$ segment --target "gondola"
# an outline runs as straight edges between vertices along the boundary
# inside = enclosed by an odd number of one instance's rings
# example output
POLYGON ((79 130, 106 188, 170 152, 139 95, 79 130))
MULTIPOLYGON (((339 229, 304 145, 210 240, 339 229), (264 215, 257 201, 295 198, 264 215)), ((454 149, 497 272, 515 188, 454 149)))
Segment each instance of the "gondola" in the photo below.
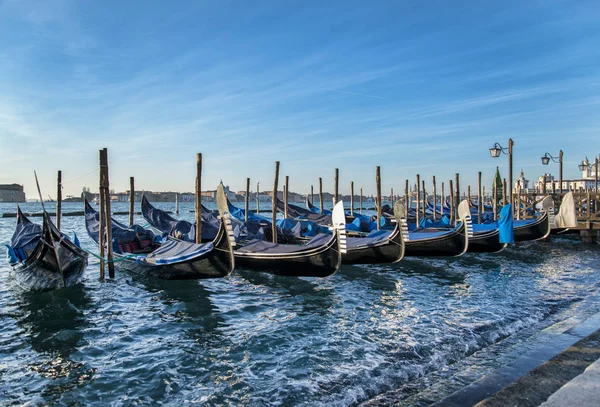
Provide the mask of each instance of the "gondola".
MULTIPOLYGON (((309 209, 305 209, 295 205, 288 203, 287 208, 288 217, 295 219, 301 219, 308 220, 321 225, 332 225, 332 215, 326 214, 315 213, 309 209)), ((276 201, 276 209, 282 213, 285 213, 285 203, 277 198, 276 201)))
MULTIPOLYGON (((232 248, 234 241, 229 215, 225 214, 220 220, 220 226, 213 242, 197 244, 176 239, 167 238, 162 241, 157 240, 152 232, 139 226, 128 227, 112 219, 112 227, 115 267, 146 277, 170 280, 218 278, 228 276, 234 269, 234 258, 232 248)), ((86 228, 90 237, 98 244, 99 240, 99 213, 85 200, 85 214, 86 228)))
MULTIPOLYGON (((169 232, 172 231, 177 231, 177 236, 172 235, 179 239, 194 242, 196 237, 196 227, 194 223, 175 219, 166 212, 155 208, 151 205, 144 194, 141 200, 141 206, 144 217, 149 223, 160 230, 169 232)), ((202 219, 202 242, 212 242, 216 237, 220 228, 220 222, 214 214, 203 206, 201 215, 202 219)))
MULTIPOLYGON (((303 244, 308 242, 315 234, 304 235, 308 232, 308 228, 315 229, 324 229, 315 225, 312 221, 287 219, 277 221, 277 242, 287 244, 303 244)), ((248 222, 246 222, 246 216, 245 209, 238 208, 230 202, 227 197, 227 208, 231 217, 246 225, 246 229, 255 235, 249 239, 256 238, 260 240, 272 241, 272 225, 271 220, 252 212, 248 210, 248 222), (262 233, 263 239, 258 235, 262 233)))
POLYGON ((51 221, 49 215, 45 212, 42 226, 31 222, 23 213, 20 208, 18 208, 16 229, 9 245, 7 245, 10 265, 17 284, 26 290, 37 291, 45 291, 72 286, 80 282, 85 268, 88 262, 88 254, 72 241, 58 230, 51 221))
MULTIPOLYGON (((356 211, 350 211, 346 210, 345 213, 348 235, 353 236, 356 232, 361 233, 367 233, 376 228, 376 222, 372 220, 372 216, 363 215, 356 211), (349 224, 355 223, 354 228, 349 224)), ((318 216, 330 216, 332 211, 325 210, 323 215, 321 215, 319 209, 312 205, 307 196, 306 200, 306 204, 309 211, 318 214, 318 216)), ((384 220, 385 226, 388 226, 392 223, 387 221, 390 219, 395 219, 394 215, 390 210, 388 214, 383 210, 390 207, 387 205, 382 206, 382 213, 384 220)), ((288 205, 288 215, 293 216, 302 216, 302 214, 294 210, 294 205, 292 205, 292 212, 290 212, 290 205, 288 205)), ((283 204, 280 204, 281 208, 283 208, 283 204)))
POLYGON ((308 210, 309 210, 314 213, 319 214, 321 214, 330 215, 331 213, 332 212, 326 209, 322 211, 321 210, 321 209, 313 205, 310 201, 307 194, 305 202, 308 210))
POLYGON ((347 237, 346 252, 342 256, 342 264, 363 264, 392 263, 399 262, 405 256, 405 245, 404 241, 408 238, 408 226, 405 219, 400 215, 404 212, 399 201, 394 208, 396 216, 396 221, 393 230, 384 230, 374 231, 365 237, 347 237))
POLYGON ((508 245, 505 243, 500 243, 500 231, 497 224, 473 224, 473 236, 469 239, 468 252, 491 253, 496 253, 502 251, 508 245))
MULTIPOLYGON (((331 235, 321 234, 314 237, 303 245, 292 244, 272 243, 267 241, 255 239, 243 244, 235 244, 234 252, 236 267, 253 271, 263 271, 278 275, 291 276, 326 277, 336 273, 341 263, 341 250, 345 250, 345 230, 339 226, 331 235), (343 245, 339 240, 344 240, 343 245)), ((226 197, 217 194, 217 203, 219 210, 229 215, 229 209, 226 197)), ((153 224, 151 219, 147 219, 152 226, 163 232, 173 235, 178 232, 172 229, 164 230, 157 224, 153 224)), ((158 208, 154 208, 155 212, 160 212, 158 208)))
POLYGON ((515 242, 532 241, 544 239, 550 235, 551 229, 549 215, 545 210, 536 219, 528 220, 514 220, 514 238, 515 242))
POLYGON ((405 256, 425 256, 429 257, 446 256, 460 256, 468 250, 469 240, 473 234, 472 224, 469 207, 467 201, 462 201, 458 208, 458 214, 461 221, 457 226, 450 230, 428 229, 430 228, 420 229, 409 232, 407 241, 405 241, 405 256))
MULTIPOLYGON (((292 276, 326 277, 335 273, 340 267, 342 254, 345 250, 345 221, 343 203, 339 202, 331 216, 335 226, 332 234, 319 234, 303 245, 289 245, 256 240, 247 243, 234 251, 236 262, 240 267, 258 271, 266 271, 277 275, 292 276)), ((219 210, 224 212, 229 210, 225 196, 217 196, 217 203, 219 210)))
MULTIPOLYGON (((534 219, 522 220, 513 220, 514 242, 532 241, 544 239, 550 235, 551 231, 551 226, 554 222, 554 204, 551 196, 546 196, 541 203, 542 208, 538 217, 534 219)), ((489 224, 498 226, 497 221, 489 224)))

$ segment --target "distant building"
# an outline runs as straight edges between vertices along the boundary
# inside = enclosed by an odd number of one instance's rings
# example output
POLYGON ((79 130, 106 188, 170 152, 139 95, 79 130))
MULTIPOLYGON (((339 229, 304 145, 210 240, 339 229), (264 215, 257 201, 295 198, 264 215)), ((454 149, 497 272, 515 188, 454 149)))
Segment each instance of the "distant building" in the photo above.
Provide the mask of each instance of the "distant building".
POLYGON ((16 202, 14 203, 26 202, 26 198, 23 186, 18 184, 0 184, 0 202, 16 202))
POLYGON ((194 193, 186 192, 187 193, 183 193, 179 194, 179 202, 195 202, 195 195, 194 193))
MULTIPOLYGON (((597 169, 596 166, 595 161, 594 163, 586 169, 582 171, 582 180, 595 180, 596 175, 597 171, 600 173, 600 168, 597 169)), ((588 164, 590 163, 587 157, 586 157, 584 161, 584 164, 588 164)), ((597 157, 599 162, 600 162, 600 153, 597 157)), ((600 167, 600 163, 598 166, 600 167)))
MULTIPOLYGON (((592 165, 582 171, 581 179, 562 180, 562 191, 581 191, 595 188, 596 168, 595 162, 592 165)), ((557 180, 552 174, 546 173, 540 176, 536 185, 536 190, 540 192, 544 190, 544 182, 545 184, 545 188, 547 193, 559 191, 561 190, 560 180, 557 180)), ((587 156, 584 161, 585 165, 590 163, 587 156)), ((600 154, 598 158, 600 161, 600 154)))
MULTIPOLYGON (((208 191, 202 191, 201 194, 202 198, 208 198, 207 201, 217 202, 216 201, 216 190, 210 190, 208 191)), ((237 202, 237 198, 235 192, 231 191, 229 186, 223 186, 223 187, 225 194, 229 200, 233 202, 237 202)), ((222 181, 221 181, 220 185, 223 185, 222 181)))
POLYGON ((525 178, 523 170, 521 168, 520 174, 514 185, 514 192, 520 191, 524 193, 534 192, 535 188, 531 187, 530 189, 530 181, 526 179, 525 178))

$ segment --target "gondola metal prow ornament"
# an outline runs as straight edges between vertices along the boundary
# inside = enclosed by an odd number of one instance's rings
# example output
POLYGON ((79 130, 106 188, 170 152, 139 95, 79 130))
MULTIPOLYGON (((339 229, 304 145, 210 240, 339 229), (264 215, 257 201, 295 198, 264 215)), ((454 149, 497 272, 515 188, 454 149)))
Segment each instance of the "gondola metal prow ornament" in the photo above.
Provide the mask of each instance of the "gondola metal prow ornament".
POLYGON ((340 252, 344 255, 347 251, 346 228, 344 205, 343 207, 343 201, 338 201, 335 205, 332 212, 332 223, 336 233, 338 234, 339 248, 340 252))

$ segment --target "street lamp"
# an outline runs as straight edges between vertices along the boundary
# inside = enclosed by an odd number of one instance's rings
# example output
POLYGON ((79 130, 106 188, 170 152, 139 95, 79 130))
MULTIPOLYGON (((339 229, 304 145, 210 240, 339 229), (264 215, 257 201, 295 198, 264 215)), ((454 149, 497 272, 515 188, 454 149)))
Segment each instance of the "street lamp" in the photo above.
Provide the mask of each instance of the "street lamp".
POLYGON ((585 171, 585 170, 590 168, 589 161, 587 157, 579 164, 579 170, 581 171, 585 171))
POLYGON ((489 149, 490 151, 490 155, 492 158, 496 158, 499 157, 502 152, 505 152, 506 149, 502 148, 499 143, 495 143, 493 147, 489 149))
POLYGON ((546 152, 541 158, 542 164, 544 165, 548 165, 551 159, 554 163, 559 163, 559 174, 560 192, 562 195, 563 187, 563 152, 561 149, 559 152, 559 156, 555 157, 546 152))
POLYGON ((587 157, 579 164, 578 168, 579 166, 580 171, 584 171, 587 169, 595 168, 595 192, 598 192, 598 170, 599 162, 598 157, 595 158, 593 166, 591 165, 590 164, 588 159, 587 157))
POLYGON ((513 154, 513 147, 514 143, 511 137, 508 141, 508 148, 504 148, 497 142, 489 149, 491 158, 498 158, 501 153, 508 155, 509 187, 508 189, 509 193, 509 201, 512 205, 513 201, 513 154))

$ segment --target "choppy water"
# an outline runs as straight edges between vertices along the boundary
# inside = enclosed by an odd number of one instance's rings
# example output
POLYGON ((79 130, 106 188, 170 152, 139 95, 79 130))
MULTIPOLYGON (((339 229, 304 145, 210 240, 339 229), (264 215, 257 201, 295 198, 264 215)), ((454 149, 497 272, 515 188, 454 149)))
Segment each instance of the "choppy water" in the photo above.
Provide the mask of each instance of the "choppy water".
MULTIPOLYGON (((600 284, 598 246, 583 246, 576 240, 562 239, 549 243, 521 244, 496 255, 470 255, 448 260, 410 259, 395 265, 347 267, 328 279, 287 278, 237 269, 229 279, 174 282, 146 280, 119 272, 114 280, 98 281, 99 266, 92 258, 81 286, 49 293, 26 293, 16 286, 5 260, 0 261, 0 404, 63 405, 76 406, 99 405, 122 406, 153 405, 354 405, 394 389, 406 389, 389 396, 395 399, 411 396, 410 403, 423 403, 416 394, 436 385, 453 365, 473 372, 473 380, 481 369, 493 367, 504 343, 513 345, 522 334, 572 314, 596 312, 594 303, 582 307, 583 299, 599 292, 600 284)), ((84 247, 97 252, 85 233, 82 217, 64 217, 62 231, 76 230, 84 247)), ((8 242, 13 231, 15 219, 0 219, 0 243, 8 242)), ((441 398, 458 385, 446 377, 446 383, 434 393, 441 398)), ((192 219, 191 206, 182 205, 182 217, 192 219)), ((0 212, 15 212, 15 205, 0 204, 0 212)), ((64 204, 64 211, 81 210, 81 204, 64 204)), ((126 204, 115 204, 113 210, 126 210, 126 204)), ((35 211, 35 204, 26 204, 25 211, 35 211)), ((173 204, 161 204, 163 208, 173 209, 173 204)))

